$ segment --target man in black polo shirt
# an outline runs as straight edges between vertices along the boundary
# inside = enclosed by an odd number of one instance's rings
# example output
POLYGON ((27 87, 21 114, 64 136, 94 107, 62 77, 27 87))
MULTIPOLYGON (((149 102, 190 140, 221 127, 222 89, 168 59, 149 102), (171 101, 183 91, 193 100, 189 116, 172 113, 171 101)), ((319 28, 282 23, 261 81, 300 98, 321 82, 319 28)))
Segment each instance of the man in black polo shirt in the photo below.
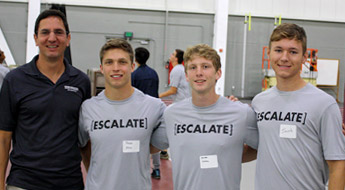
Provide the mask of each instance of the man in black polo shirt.
POLYGON ((7 181, 7 189, 61 190, 83 190, 83 181, 80 166, 81 158, 77 142, 77 131, 80 104, 90 96, 90 85, 88 77, 83 73, 69 64, 64 57, 64 52, 70 41, 70 35, 66 17, 58 10, 46 10, 39 15, 35 24, 35 32, 34 36, 36 44, 39 48, 39 54, 29 63, 21 66, 7 74, 4 80, 0 96, 0 190, 5 189, 5 173, 9 156, 9 151, 12 137, 13 149, 10 156, 12 166, 7 181))

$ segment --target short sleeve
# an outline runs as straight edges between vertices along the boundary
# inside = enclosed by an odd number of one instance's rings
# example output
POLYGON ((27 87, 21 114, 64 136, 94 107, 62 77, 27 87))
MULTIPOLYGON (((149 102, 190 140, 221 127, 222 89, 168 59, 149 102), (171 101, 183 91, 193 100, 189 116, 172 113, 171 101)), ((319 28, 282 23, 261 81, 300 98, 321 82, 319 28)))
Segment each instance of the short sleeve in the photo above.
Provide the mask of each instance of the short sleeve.
POLYGON ((337 104, 335 103, 331 105, 324 111, 324 112, 321 117, 321 138, 322 144, 325 160, 345 160, 345 138, 342 132, 342 122, 340 110, 337 104))
POLYGON ((13 131, 16 125, 17 121, 16 114, 17 116, 16 106, 15 95, 13 92, 12 86, 7 78, 5 78, 2 86, 0 90, 0 130, 11 131, 13 131))
POLYGON ((79 146, 82 147, 86 146, 86 145, 90 138, 89 135, 88 126, 90 126, 91 125, 87 125, 88 121, 88 118, 86 114, 86 107, 84 103, 83 103, 80 109, 79 116, 79 121, 78 126, 79 124, 78 130, 78 134, 79 146))
POLYGON ((245 143, 251 147, 255 149, 259 148, 258 147, 259 137, 257 124, 256 115, 253 109, 249 106, 247 108, 246 126, 247 127, 245 139, 245 143))
POLYGON ((151 138, 151 144, 155 147, 161 150, 167 149, 169 147, 167 135, 166 131, 166 127, 163 116, 164 111, 166 107, 164 103, 162 102, 161 102, 159 110, 159 116, 156 125, 155 129, 153 131, 151 138))

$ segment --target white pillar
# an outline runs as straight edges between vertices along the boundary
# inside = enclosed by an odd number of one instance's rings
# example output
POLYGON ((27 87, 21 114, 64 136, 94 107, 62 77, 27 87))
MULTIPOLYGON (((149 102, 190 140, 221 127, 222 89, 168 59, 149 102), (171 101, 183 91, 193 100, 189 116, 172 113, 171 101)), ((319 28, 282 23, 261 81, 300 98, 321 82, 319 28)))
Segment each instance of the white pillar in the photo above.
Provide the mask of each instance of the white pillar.
POLYGON ((245 17, 244 27, 243 44, 243 48, 242 65, 242 72, 241 89, 241 97, 244 98, 245 81, 245 77, 246 61, 246 48, 247 42, 246 44, 247 38, 247 27, 248 29, 247 24, 248 20, 247 19, 247 14, 245 17))
POLYGON ((40 9, 41 3, 40 5, 40 0, 28 0, 28 10, 27 37, 26 56, 26 62, 29 62, 34 56, 38 54, 38 48, 35 44, 34 37, 34 28, 36 19, 40 13, 40 9))
POLYGON ((220 55, 222 66, 221 65, 222 74, 221 78, 217 81, 216 88, 216 93, 220 95, 224 96, 225 81, 226 63, 226 52, 227 42, 228 20, 229 0, 216 0, 215 3, 216 3, 215 10, 214 34, 213 41, 213 47, 218 53, 220 55))
POLYGON ((0 45, 1 49, 4 53, 6 57, 5 60, 6 64, 9 66, 16 65, 15 61, 12 55, 11 50, 10 50, 4 35, 0 26, 0 45))

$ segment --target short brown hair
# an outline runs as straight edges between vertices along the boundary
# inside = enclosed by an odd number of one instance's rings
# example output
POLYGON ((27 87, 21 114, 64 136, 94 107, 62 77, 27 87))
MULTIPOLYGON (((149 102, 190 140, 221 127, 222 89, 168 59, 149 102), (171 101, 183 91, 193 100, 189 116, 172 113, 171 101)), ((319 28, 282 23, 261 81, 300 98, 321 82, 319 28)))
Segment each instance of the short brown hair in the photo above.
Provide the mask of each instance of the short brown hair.
POLYGON ((118 38, 115 38, 108 40, 102 47, 100 51, 100 60, 102 65, 102 62, 105 52, 111 49, 120 49, 128 53, 129 54, 131 63, 133 63, 134 55, 133 50, 131 46, 126 40, 118 38))
POLYGON ((283 39, 288 39, 292 40, 292 39, 302 42, 303 54, 306 52, 307 46, 307 39, 305 30, 301 27, 295 24, 291 23, 283 23, 273 30, 273 31, 270 37, 269 45, 269 49, 271 49, 271 43, 277 41, 279 41, 283 39))
POLYGON ((184 55, 185 67, 185 71, 187 71, 188 63, 190 61, 196 56, 199 56, 212 61, 212 63, 216 71, 217 71, 221 68, 221 64, 220 57, 217 52, 217 51, 210 47, 209 45, 205 44, 199 44, 188 48, 185 53, 184 55))

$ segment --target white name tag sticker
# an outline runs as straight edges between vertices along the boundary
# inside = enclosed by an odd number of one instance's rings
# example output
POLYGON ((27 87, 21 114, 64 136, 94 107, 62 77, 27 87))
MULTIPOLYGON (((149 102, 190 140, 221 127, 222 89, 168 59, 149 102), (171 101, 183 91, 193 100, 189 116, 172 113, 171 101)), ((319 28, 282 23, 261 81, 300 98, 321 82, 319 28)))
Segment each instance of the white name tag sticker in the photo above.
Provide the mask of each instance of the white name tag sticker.
POLYGON ((129 141, 123 141, 123 153, 132 153, 139 152, 140 150, 140 141, 138 140, 133 140, 129 141))
POLYGON ((281 124, 280 127, 280 137, 283 138, 296 138, 297 134, 297 130, 296 125, 289 125, 281 124))
POLYGON ((214 168, 218 168, 218 162, 217 155, 207 155, 203 156, 200 156, 200 165, 201 169, 214 168))

